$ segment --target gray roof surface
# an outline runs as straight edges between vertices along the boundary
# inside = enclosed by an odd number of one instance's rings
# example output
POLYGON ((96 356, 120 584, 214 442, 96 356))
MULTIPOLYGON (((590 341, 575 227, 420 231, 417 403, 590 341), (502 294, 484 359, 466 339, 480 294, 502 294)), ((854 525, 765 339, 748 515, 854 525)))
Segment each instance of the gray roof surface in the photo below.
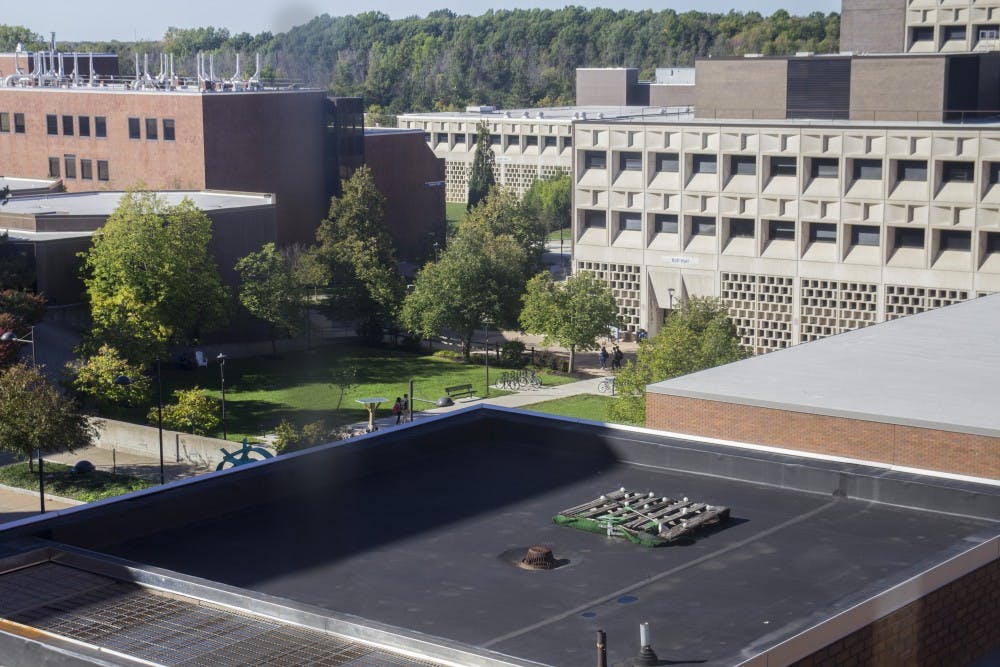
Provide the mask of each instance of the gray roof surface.
POLYGON ((603 116, 603 120, 634 119, 641 117, 662 117, 665 109, 674 119, 680 110, 688 107, 616 106, 567 106, 562 107, 527 108, 517 109, 501 109, 491 112, 454 111, 450 112, 420 112, 401 114, 399 118, 426 118, 438 120, 452 119, 461 120, 475 119, 492 120, 522 120, 567 121, 579 120, 580 115, 585 114, 587 119, 598 120, 598 116, 603 116))
POLYGON ((1000 377, 1000 348, 997 344, 997 333, 1000 329, 1000 293, 887 322, 650 385, 648 392, 838 416, 843 416, 987 435, 1000 435, 1000 410, 997 406, 996 380, 1000 377))
POLYGON ((14 195, 19 190, 30 190, 48 188, 57 183, 59 179, 38 179, 24 178, 4 176, 0 176, 0 188, 9 187, 14 195))
MULTIPOLYGON (((32 196, 14 197, 3 208, 2 213, 32 215, 55 215, 106 216, 111 214, 118 205, 124 192, 100 192, 66 193, 32 196)), ((204 211, 219 209, 231 209, 272 205, 275 197, 268 194, 242 193, 233 193, 214 191, 162 191, 155 193, 170 205, 177 205, 185 198, 191 199, 198 208, 204 211)))

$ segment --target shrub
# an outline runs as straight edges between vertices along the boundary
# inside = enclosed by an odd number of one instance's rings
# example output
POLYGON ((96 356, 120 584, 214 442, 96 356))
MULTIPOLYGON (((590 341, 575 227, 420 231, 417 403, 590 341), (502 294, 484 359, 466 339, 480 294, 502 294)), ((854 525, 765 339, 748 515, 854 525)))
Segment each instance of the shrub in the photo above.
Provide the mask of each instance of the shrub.
MULTIPOLYGON (((197 387, 187 390, 178 390, 174 392, 176 403, 163 406, 163 425, 169 429, 203 435, 207 434, 217 428, 220 422, 219 416, 220 402, 208 396, 203 390, 197 387)), ((151 424, 157 424, 157 408, 153 406, 146 417, 151 424)))
POLYGON ((77 393, 91 400, 104 411, 119 407, 142 404, 148 400, 151 381, 142 371, 141 367, 122 358, 115 348, 107 345, 101 345, 96 354, 81 362, 71 362, 66 369, 73 375, 71 386, 77 393), (116 384, 115 380, 120 377, 128 378, 128 384, 116 384))
POLYGON ((525 365, 524 353, 525 351, 525 346, 523 342, 515 340, 516 341, 507 341, 501 346, 500 357, 500 365, 509 368, 519 368, 525 365))
POLYGON ((306 424, 300 429, 293 423, 284 419, 276 428, 277 439, 274 445, 275 451, 280 454, 308 448, 334 440, 342 439, 342 434, 336 431, 332 432, 324 421, 317 421, 306 424))

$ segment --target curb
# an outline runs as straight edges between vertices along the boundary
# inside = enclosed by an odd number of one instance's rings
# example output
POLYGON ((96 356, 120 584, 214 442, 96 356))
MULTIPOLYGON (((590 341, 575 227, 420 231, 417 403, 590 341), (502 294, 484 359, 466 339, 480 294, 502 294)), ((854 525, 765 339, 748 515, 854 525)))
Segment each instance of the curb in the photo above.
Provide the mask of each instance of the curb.
MULTIPOLYGON (((0 484, 0 491, 11 492, 34 497, 38 497, 38 492, 30 489, 0 484)), ((82 501, 54 495, 47 493, 44 496, 47 501, 60 502, 69 505, 75 506, 87 504, 86 501, 82 501)))

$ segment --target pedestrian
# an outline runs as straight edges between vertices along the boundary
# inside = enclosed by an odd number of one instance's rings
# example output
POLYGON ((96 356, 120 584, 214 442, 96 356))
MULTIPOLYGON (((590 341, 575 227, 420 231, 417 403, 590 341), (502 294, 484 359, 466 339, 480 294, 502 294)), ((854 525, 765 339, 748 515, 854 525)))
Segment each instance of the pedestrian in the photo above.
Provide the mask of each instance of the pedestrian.
POLYGON ((600 358, 600 365, 601 369, 606 369, 609 355, 605 344, 602 344, 601 346, 599 358, 600 358))
POLYGON ((409 415, 409 398, 407 393, 404 393, 402 400, 401 409, 403 417, 404 422, 408 421, 409 415))
POLYGON ((402 417, 402 401, 400 397, 396 397, 392 410, 392 414, 396 416, 396 425, 400 424, 402 417))
POLYGON ((616 344, 613 348, 612 369, 615 370, 620 370, 621 368, 624 355, 620 349, 616 344))

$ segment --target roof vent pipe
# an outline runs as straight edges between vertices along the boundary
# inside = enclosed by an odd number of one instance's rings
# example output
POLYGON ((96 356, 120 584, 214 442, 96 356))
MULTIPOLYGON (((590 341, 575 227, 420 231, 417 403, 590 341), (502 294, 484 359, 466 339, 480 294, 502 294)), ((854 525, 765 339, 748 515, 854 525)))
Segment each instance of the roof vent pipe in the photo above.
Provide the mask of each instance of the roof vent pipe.
POLYGON ((23 48, 22 44, 18 43, 14 54, 15 64, 15 73, 19 76, 23 76, 24 72, 21 68, 19 58, 21 52, 23 48))
POLYGON ((96 76, 93 57, 93 52, 90 52, 89 57, 89 85, 92 86, 96 85, 96 76))
POLYGON ((73 73, 72 77, 74 85, 79 84, 79 62, 78 53, 74 50, 73 57, 73 73))
POLYGON ((61 83, 65 77, 64 66, 64 54, 60 52, 58 55, 58 78, 61 83))
POLYGON ((140 78, 141 74, 139 56, 138 52, 135 55, 135 79, 137 83, 140 78))
POLYGON ((214 68, 214 53, 209 53, 209 79, 214 83, 216 79, 214 68))

